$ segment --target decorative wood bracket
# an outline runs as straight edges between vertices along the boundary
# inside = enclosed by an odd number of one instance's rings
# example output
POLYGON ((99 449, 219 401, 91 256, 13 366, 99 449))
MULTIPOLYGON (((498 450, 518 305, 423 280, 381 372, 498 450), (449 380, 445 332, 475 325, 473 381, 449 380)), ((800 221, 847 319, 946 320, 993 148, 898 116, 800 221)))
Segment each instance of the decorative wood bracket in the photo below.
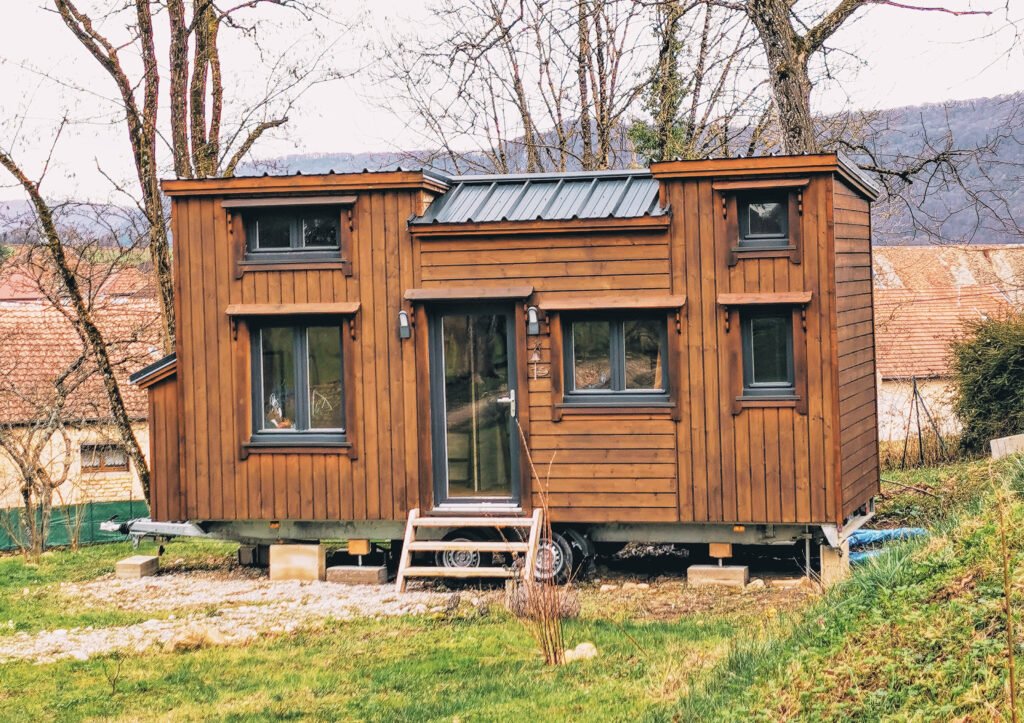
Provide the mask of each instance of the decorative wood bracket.
POLYGON ((800 305, 801 326, 803 331, 806 332, 807 330, 807 317, 806 319, 807 303, 800 305))
POLYGON ((677 308, 674 313, 675 325, 676 331, 678 335, 682 333, 682 310, 677 308))
POLYGON ((350 338, 354 341, 357 337, 357 330, 356 315, 353 315, 348 318, 348 323, 350 338))
POLYGON ((799 188, 797 191, 797 209, 798 215, 803 216, 803 188, 799 188))
POLYGON ((728 305, 723 305, 724 323, 724 329, 725 333, 730 333, 730 314, 731 310, 728 305))
POLYGON ((237 341, 238 335, 238 329, 239 317, 231 316, 229 319, 231 328, 232 338, 233 341, 237 341))

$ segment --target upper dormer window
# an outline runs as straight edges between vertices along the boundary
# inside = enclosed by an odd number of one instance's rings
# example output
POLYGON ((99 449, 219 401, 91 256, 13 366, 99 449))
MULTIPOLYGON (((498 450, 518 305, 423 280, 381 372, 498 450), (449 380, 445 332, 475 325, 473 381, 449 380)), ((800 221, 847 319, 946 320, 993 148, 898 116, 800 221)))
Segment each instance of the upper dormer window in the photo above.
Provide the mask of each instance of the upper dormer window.
POLYGON ((739 228, 739 247, 744 248, 770 248, 787 247, 789 243, 789 193, 784 192, 761 192, 740 194, 737 201, 739 228))
POLYGON ((340 247, 340 216, 337 208, 313 207, 299 207, 262 210, 249 212, 246 221, 247 252, 254 257, 267 253, 314 252, 336 252, 340 247))

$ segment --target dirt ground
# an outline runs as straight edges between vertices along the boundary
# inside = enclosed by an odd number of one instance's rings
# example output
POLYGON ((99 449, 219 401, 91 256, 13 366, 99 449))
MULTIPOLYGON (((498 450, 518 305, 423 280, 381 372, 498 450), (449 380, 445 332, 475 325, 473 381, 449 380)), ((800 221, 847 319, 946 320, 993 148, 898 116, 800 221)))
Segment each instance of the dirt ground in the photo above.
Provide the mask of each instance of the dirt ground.
MULTIPOLYGON (((117 610, 154 616, 135 625, 20 633, 5 637, 0 652, 0 663, 15 660, 46 662, 64 658, 85 659, 119 650, 141 652, 156 646, 165 650, 186 649, 203 645, 242 645, 260 638, 287 634, 332 620, 408 615, 446 615, 504 603, 504 589, 499 585, 464 587, 454 591, 432 583, 421 583, 405 594, 396 594, 391 584, 380 586, 270 581, 265 572, 226 562, 206 570, 181 569, 168 559, 159 575, 136 580, 124 580, 108 575, 83 583, 62 583, 56 591, 68 606, 117 610)), ((745 590, 688 587, 680 560, 656 556, 653 564, 642 555, 615 559, 599 567, 589 579, 572 583, 584 615, 599 617, 626 617, 642 620, 670 620, 692 615, 772 615, 777 610, 793 608, 818 592, 796 573, 757 574, 745 590)))

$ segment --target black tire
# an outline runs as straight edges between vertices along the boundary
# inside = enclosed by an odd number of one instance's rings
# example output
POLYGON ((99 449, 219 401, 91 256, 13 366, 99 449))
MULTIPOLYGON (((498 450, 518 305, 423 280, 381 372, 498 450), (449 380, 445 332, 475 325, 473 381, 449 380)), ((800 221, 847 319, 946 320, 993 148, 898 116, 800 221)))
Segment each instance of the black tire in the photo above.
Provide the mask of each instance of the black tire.
POLYGON ((541 538, 538 544, 537 556, 534 568, 534 576, 537 581, 552 581, 558 584, 566 584, 574 571, 575 557, 572 546, 566 538, 558 532, 553 532, 551 538, 541 538))
MULTIPOLYGON (((434 561, 436 567, 479 567, 491 565, 491 555, 482 555, 478 552, 466 552, 440 551, 434 553, 434 561)), ((456 530, 445 535, 443 539, 447 541, 480 541, 482 537, 478 532, 466 530, 456 530)))

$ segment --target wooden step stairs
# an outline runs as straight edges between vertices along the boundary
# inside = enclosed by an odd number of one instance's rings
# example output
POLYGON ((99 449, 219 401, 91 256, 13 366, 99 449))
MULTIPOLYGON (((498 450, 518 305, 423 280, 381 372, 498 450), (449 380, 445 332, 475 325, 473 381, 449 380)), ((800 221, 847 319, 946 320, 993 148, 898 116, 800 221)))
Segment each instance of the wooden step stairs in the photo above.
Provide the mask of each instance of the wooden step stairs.
POLYGON ((522 573, 525 578, 534 568, 544 515, 538 507, 530 517, 498 516, 475 516, 421 517, 418 508, 410 511, 396 579, 396 592, 404 592, 408 578, 512 578, 518 573, 510 568, 482 566, 477 567, 411 566, 413 552, 434 552, 519 553, 525 557, 522 573), (416 540, 416 534, 418 529, 456 529, 473 528, 515 528, 529 531, 525 541, 483 540, 444 541, 438 540, 416 540))

